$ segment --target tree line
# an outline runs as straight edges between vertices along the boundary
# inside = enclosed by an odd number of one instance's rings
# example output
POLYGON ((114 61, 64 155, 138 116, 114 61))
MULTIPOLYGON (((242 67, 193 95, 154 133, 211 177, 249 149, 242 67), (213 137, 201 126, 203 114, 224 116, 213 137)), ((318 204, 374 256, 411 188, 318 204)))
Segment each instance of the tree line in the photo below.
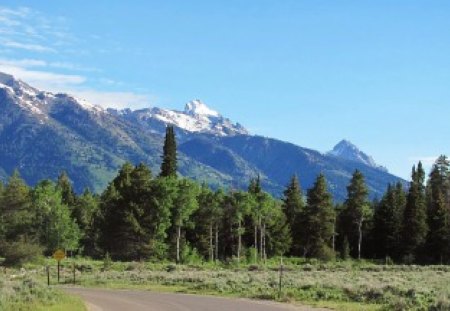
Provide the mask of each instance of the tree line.
POLYGON ((272 256, 283 255, 329 260, 335 258, 364 258, 386 260, 401 263, 450 264, 450 163, 444 155, 438 158, 427 180, 421 163, 413 167, 411 183, 405 188, 401 182, 390 186, 380 200, 368 201, 368 188, 361 172, 355 171, 347 188, 347 199, 341 204, 335 204, 328 189, 325 176, 320 174, 311 188, 304 194, 297 176, 293 176, 279 200, 262 189, 259 176, 251 180, 247 190, 212 190, 208 186, 177 175, 177 150, 174 129, 168 126, 166 132, 160 173, 156 177, 145 164, 133 165, 126 162, 100 196, 87 191, 79 195, 74 192, 68 176, 63 172, 55 183, 45 179, 32 188, 27 185, 16 170, 5 184, 0 183, 0 258, 4 258, 7 264, 16 264, 41 254, 48 255, 60 248, 82 255, 97 258, 108 256, 115 260, 170 260, 181 263, 193 260, 263 262, 272 256))

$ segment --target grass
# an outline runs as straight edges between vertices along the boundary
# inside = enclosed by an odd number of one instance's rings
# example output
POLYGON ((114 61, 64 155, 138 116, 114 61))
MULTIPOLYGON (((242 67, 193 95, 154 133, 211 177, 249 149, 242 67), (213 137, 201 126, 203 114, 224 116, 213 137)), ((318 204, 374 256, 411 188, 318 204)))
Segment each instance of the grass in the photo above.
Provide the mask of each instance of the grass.
MULTIPOLYGON (((392 266, 378 265, 368 262, 342 262, 324 263, 299 259, 285 260, 282 295, 278 295, 279 276, 277 260, 270 261, 265 265, 238 265, 234 262, 217 264, 204 263, 192 265, 176 265, 169 263, 130 262, 126 263, 114 262, 105 264, 104 262, 80 259, 75 262, 78 269, 76 277, 77 284, 88 287, 98 287, 177 292, 273 300, 331 308, 337 310, 427 310, 434 311, 450 309, 450 266, 392 266)), ((67 260, 62 279, 63 282, 72 282, 71 261, 67 260)))
POLYGON ((56 288, 47 286, 40 282, 36 278, 25 273, 18 275, 4 275, 0 277, 0 310, 5 311, 86 311, 86 307, 80 298, 68 295, 56 288))

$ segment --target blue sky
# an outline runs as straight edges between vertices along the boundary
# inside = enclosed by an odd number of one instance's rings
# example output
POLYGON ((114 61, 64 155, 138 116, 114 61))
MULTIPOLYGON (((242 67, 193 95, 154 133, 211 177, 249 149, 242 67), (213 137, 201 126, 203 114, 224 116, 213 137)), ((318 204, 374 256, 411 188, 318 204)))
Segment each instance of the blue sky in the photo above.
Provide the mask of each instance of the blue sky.
POLYGON ((95 103, 107 106, 139 108, 153 106, 182 109, 186 101, 198 98, 224 115, 243 124, 254 133, 277 138, 325 152, 343 138, 349 139, 395 174, 409 179, 411 166, 421 158, 428 167, 439 154, 450 154, 450 1, 361 1, 233 1, 12 1, 4 0, 0 5, 0 70, 10 72, 40 88, 74 93, 95 103))

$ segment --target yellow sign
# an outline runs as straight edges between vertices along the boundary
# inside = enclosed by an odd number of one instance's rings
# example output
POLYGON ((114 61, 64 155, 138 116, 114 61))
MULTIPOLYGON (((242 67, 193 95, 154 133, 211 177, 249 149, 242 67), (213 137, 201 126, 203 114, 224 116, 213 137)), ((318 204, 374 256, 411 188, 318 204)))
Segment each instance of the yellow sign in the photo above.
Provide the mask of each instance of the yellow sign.
POLYGON ((65 258, 65 253, 64 251, 59 249, 60 250, 56 250, 53 255, 53 258, 59 261, 65 258))

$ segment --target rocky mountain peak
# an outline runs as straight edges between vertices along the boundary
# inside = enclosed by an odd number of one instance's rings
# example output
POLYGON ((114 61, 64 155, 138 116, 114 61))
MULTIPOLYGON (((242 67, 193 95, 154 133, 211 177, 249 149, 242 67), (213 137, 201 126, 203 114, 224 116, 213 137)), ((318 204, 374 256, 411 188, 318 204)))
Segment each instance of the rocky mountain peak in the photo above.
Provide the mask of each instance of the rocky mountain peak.
POLYGON ((218 112, 210 108, 200 100, 196 98, 196 100, 189 101, 185 106, 184 112, 189 115, 201 115, 206 116, 219 117, 220 115, 218 112))
POLYGON ((336 157, 341 158, 352 161, 362 163, 371 167, 379 169, 386 171, 386 169, 375 162, 373 158, 362 151, 358 147, 348 140, 344 139, 334 146, 333 150, 328 152, 327 155, 335 156, 336 157))

